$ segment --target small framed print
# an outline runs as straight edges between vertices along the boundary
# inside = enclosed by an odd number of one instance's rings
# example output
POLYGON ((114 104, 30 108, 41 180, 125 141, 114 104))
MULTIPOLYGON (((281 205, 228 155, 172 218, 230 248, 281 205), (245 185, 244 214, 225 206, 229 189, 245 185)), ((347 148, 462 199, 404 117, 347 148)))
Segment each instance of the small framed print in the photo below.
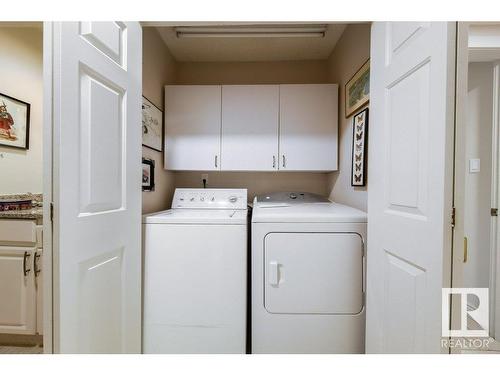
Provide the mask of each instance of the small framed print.
POLYGON ((15 98, 0 93, 0 146, 4 146, 22 149, 29 149, 29 136, 30 114, 30 104, 15 98))
POLYGON ((345 85, 345 117, 348 118, 362 107, 367 104, 369 100, 370 84, 370 59, 363 64, 363 65, 345 85))
POLYGON ((157 151, 161 152, 163 148, 163 112, 150 101, 143 96, 142 105, 142 145, 157 151))
POLYGON ((151 159, 142 158, 142 191, 154 191, 155 187, 154 176, 155 161, 151 159))
POLYGON ((353 118, 353 129, 352 152, 352 160, 351 183, 352 186, 366 186, 366 163, 368 122, 368 107, 362 111, 356 114, 353 118))

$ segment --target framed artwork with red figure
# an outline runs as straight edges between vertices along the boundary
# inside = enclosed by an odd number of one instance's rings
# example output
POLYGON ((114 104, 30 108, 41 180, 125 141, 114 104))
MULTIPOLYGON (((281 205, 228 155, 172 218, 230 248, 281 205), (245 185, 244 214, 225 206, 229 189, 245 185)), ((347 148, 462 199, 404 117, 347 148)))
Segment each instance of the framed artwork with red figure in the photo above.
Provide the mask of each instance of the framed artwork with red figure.
POLYGON ((0 93, 0 147, 4 146, 23 149, 29 149, 29 136, 30 114, 30 104, 7 95, 0 93))

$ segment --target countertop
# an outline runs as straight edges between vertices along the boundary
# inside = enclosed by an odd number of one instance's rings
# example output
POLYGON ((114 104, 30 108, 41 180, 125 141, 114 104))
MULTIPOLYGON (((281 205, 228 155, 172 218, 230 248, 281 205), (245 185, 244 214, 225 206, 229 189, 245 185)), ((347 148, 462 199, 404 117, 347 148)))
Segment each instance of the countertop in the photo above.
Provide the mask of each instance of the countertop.
POLYGON ((18 210, 0 211, 0 219, 32 219, 41 220, 43 217, 43 208, 42 206, 43 202, 42 198, 42 194, 37 194, 28 193, 24 194, 20 194, 0 195, 0 200, 33 200, 33 208, 30 209, 18 210))

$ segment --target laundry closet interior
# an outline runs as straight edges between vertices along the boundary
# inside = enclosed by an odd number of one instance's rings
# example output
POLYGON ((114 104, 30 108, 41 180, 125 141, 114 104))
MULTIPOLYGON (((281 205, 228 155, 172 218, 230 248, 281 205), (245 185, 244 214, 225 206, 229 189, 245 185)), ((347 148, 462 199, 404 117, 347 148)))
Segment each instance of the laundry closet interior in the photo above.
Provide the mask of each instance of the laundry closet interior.
MULTIPOLYGON (((180 134, 173 150, 168 146, 161 152, 143 146, 143 157, 155 160, 155 191, 143 193, 143 214, 170 208, 175 187, 194 188, 203 187, 202 174, 208 174, 207 186, 213 188, 247 188, 249 201, 257 194, 273 191, 304 191, 318 194, 365 211, 367 206, 367 187, 351 187, 352 116, 345 118, 344 86, 370 57, 370 24, 328 24, 324 35, 274 36, 207 36, 178 35, 176 28, 187 25, 160 26, 153 23, 143 23, 143 96, 165 113, 165 136, 180 129, 169 129, 168 117, 176 108, 165 108, 165 92, 173 92, 167 86, 186 86, 183 91, 192 99, 177 104, 199 108, 193 115, 204 117, 206 126, 213 118, 216 124, 197 135, 197 129, 190 129, 190 134, 180 134), (306 125, 280 144, 278 137, 284 119, 279 112, 280 101, 291 85, 326 85, 313 94, 326 102, 311 102, 319 108, 326 103, 325 116, 332 116, 334 110, 339 133, 322 134, 323 129, 308 129, 306 125), (253 92, 245 92, 239 85, 253 85, 253 92), (279 146, 289 147, 289 155, 279 150, 279 146), (248 100, 255 100, 256 110, 249 105, 248 100), (338 85, 328 92, 328 84, 338 85), (169 160, 165 169, 165 151, 169 160), (233 108, 232 114, 225 108, 233 108), (255 119, 261 122, 250 124, 255 119), (315 147, 314 138, 319 142, 315 147)), ((290 102, 290 116, 298 116, 301 110, 290 102)), ((307 108, 298 90, 296 100, 307 108)))
POLYGON ((367 184, 368 74, 370 51, 370 24, 211 24, 181 25, 143 23, 143 162, 143 328, 142 349, 145 353, 364 353, 366 261, 367 184), (366 82, 358 87, 361 102, 345 104, 346 94, 354 90, 349 83, 363 75, 366 82), (163 139, 154 143, 154 114, 164 120, 163 139))

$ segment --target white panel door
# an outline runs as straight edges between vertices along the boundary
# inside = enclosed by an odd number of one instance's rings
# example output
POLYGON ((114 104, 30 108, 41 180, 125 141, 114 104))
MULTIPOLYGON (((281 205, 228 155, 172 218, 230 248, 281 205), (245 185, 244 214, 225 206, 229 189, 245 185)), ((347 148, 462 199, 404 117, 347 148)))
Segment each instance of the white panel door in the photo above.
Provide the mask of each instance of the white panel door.
POLYGON ((62 353, 141 353, 141 129, 142 53, 142 31, 138 22, 64 22, 52 24, 53 82, 47 82, 53 86, 53 181, 54 217, 53 222, 54 266, 54 351, 62 353))
POLYGON ((337 139, 338 109, 338 84, 294 84, 292 85, 280 85, 280 139, 279 144, 280 158, 279 169, 286 171, 330 171, 337 170, 337 156, 338 150, 337 139))
POLYGON ((455 25, 451 23, 402 23, 381 22, 373 24, 371 38, 371 72, 369 160, 370 191, 368 201, 367 327, 366 350, 370 353, 437 353, 441 351, 441 290, 445 282, 449 283, 452 193, 454 74, 455 52, 454 47, 455 25))
POLYGON ((165 86, 165 168, 169 170, 220 170, 221 110, 221 85, 209 85, 199 86, 184 85, 180 86, 165 86))
POLYGON ((0 247, 0 333, 15 334, 34 334, 36 325, 36 295, 34 279, 33 264, 32 265, 35 248, 23 247, 0 247))
POLYGON ((227 171, 272 171, 278 169, 278 130, 279 108, 279 85, 223 85, 222 90, 222 122, 221 169, 227 171))

